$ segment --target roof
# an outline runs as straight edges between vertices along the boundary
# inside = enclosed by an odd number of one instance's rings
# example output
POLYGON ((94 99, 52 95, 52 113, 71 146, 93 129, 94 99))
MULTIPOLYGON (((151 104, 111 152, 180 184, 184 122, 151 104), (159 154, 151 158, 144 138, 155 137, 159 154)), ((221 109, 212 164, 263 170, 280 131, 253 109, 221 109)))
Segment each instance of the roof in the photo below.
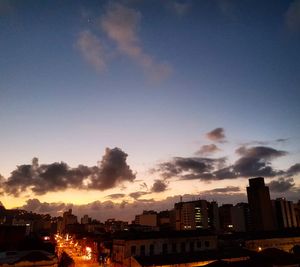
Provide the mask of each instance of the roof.
POLYGON ((122 240, 135 240, 150 239, 171 238, 179 238, 196 237, 207 236, 212 237, 216 237, 216 235, 212 233, 213 232, 206 230, 189 231, 191 230, 187 231, 161 231, 141 232, 133 232, 135 231, 129 232, 122 232, 117 234, 113 236, 113 239, 122 240))
POLYGON ((175 254, 159 255, 150 256, 136 257, 135 258, 142 266, 163 265, 169 265, 187 263, 206 261, 234 258, 248 257, 251 252, 247 250, 243 249, 237 249, 235 250, 228 250, 224 251, 212 250, 201 251, 190 253, 175 254))

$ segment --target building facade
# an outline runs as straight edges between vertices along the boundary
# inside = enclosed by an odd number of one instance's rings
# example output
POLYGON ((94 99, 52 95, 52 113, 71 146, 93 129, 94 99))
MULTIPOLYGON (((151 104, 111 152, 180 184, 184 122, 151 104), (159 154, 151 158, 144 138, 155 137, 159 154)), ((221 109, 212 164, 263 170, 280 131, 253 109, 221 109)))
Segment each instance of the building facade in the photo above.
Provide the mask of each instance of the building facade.
POLYGON ((270 197, 269 188, 265 185, 263 176, 255 178, 249 179, 249 187, 247 187, 247 192, 248 200, 250 211, 252 226, 254 231, 271 231, 275 230, 274 216, 271 202, 270 197))
POLYGON ((160 232, 146 233, 142 235, 128 236, 124 238, 114 239, 113 242, 113 250, 112 257, 114 262, 126 266, 130 266, 130 257, 151 256, 177 254, 182 254, 207 250, 213 250, 217 248, 217 237, 214 235, 201 235, 193 231, 184 231, 175 233, 168 234, 160 232))

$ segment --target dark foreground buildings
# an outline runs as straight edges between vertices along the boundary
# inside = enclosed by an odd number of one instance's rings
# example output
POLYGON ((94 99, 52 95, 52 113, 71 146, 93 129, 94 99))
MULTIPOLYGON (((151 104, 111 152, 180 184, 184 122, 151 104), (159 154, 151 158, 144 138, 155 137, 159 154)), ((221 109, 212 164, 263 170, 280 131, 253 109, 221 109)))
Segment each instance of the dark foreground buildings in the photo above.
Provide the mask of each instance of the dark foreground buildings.
POLYGON ((252 226, 254 231, 271 231, 275 230, 275 222, 273 213, 272 209, 272 205, 270 197, 269 188, 265 185, 263 176, 255 178, 249 179, 249 187, 247 187, 247 193, 250 212, 252 222, 252 226))

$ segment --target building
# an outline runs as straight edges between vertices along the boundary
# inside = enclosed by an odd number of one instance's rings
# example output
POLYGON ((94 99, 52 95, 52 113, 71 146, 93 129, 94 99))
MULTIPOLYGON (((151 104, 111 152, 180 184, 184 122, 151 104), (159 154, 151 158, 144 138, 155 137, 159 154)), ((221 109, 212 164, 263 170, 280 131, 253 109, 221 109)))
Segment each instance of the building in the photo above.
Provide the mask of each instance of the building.
POLYGON ((300 199, 297 204, 296 202, 294 205, 295 215, 298 227, 300 227, 300 199))
POLYGON ((220 230, 220 223, 219 212, 218 203, 214 201, 210 202, 207 202, 208 210, 208 225, 209 229, 211 229, 217 232, 220 230))
POLYGON ((194 201, 184 202, 175 203, 174 207, 175 215, 175 230, 179 231, 184 230, 209 229, 208 228, 209 224, 208 223, 208 212, 207 201, 203 200, 198 200, 194 201))
POLYGON ((151 210, 149 211, 144 210, 142 214, 138 215, 135 216, 135 224, 139 225, 155 227, 158 225, 158 219, 157 212, 151 210))
POLYGON ((245 229, 246 231, 250 231, 252 229, 251 218, 249 204, 247 203, 241 202, 236 204, 236 207, 238 207, 243 210, 245 225, 245 229))
POLYGON ((245 232, 246 230, 245 220, 244 211, 240 206, 234 206, 231 204, 225 204, 220 207, 219 208, 220 219, 221 229, 225 232, 245 232))
POLYGON ((296 215, 293 202, 289 201, 288 201, 284 198, 277 198, 276 200, 272 200, 272 203, 276 221, 276 225, 278 229, 295 228, 298 226, 296 218, 296 215))
POLYGON ((67 228, 68 225, 76 224, 78 223, 77 220, 77 216, 73 215, 72 213, 72 209, 69 209, 69 210, 63 213, 62 230, 62 232, 65 232, 67 228))
POLYGON ((269 188, 265 185, 263 176, 255 178, 249 179, 249 187, 247 187, 247 193, 252 225, 254 231, 271 231, 275 230, 274 217, 270 197, 269 188))
POLYGON ((92 219, 87 215, 84 215, 81 219, 81 224, 87 224, 91 223, 92 219))
POLYGON ((275 237, 265 238, 246 240, 245 243, 245 247, 250 250, 258 251, 259 252, 265 249, 271 248, 275 248, 288 252, 290 252, 294 246, 299 245, 300 245, 300 236, 298 235, 299 236, 283 237, 275 237))
POLYGON ((128 233, 124 234, 113 240, 113 244, 112 259, 114 263, 124 266, 130 266, 131 264, 132 257, 149 256, 153 257, 160 255, 182 254, 217 249, 217 237, 207 232, 191 231, 177 231, 173 232, 160 232, 128 233))
POLYGON ((104 226, 106 232, 114 233, 115 232, 124 231, 128 230, 128 222, 116 220, 113 218, 105 221, 104 226))

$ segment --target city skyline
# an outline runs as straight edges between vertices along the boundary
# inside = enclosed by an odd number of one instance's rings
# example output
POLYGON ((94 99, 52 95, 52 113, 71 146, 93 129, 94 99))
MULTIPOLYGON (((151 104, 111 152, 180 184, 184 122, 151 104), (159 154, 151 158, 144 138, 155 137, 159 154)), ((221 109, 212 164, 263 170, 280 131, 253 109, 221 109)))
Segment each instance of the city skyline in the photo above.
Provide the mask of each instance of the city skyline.
POLYGON ((299 105, 300 63, 298 49, 300 42, 300 1, 278 1, 271 5, 264 1, 241 2, 233 1, 66 1, 62 3, 55 1, 34 2, 0 1, 1 42, 0 46, 3 56, 0 62, 1 79, 0 86, 0 109, 1 137, 0 174, 1 190, 0 201, 8 208, 19 207, 38 212, 62 212, 71 207, 75 210, 89 210, 95 214, 102 211, 116 217, 129 216, 128 210, 163 209, 178 201, 181 194, 187 200, 198 198, 227 203, 246 201, 246 188, 249 178, 264 176, 272 198, 284 196, 291 201, 298 200, 300 192, 300 142, 299 105))

